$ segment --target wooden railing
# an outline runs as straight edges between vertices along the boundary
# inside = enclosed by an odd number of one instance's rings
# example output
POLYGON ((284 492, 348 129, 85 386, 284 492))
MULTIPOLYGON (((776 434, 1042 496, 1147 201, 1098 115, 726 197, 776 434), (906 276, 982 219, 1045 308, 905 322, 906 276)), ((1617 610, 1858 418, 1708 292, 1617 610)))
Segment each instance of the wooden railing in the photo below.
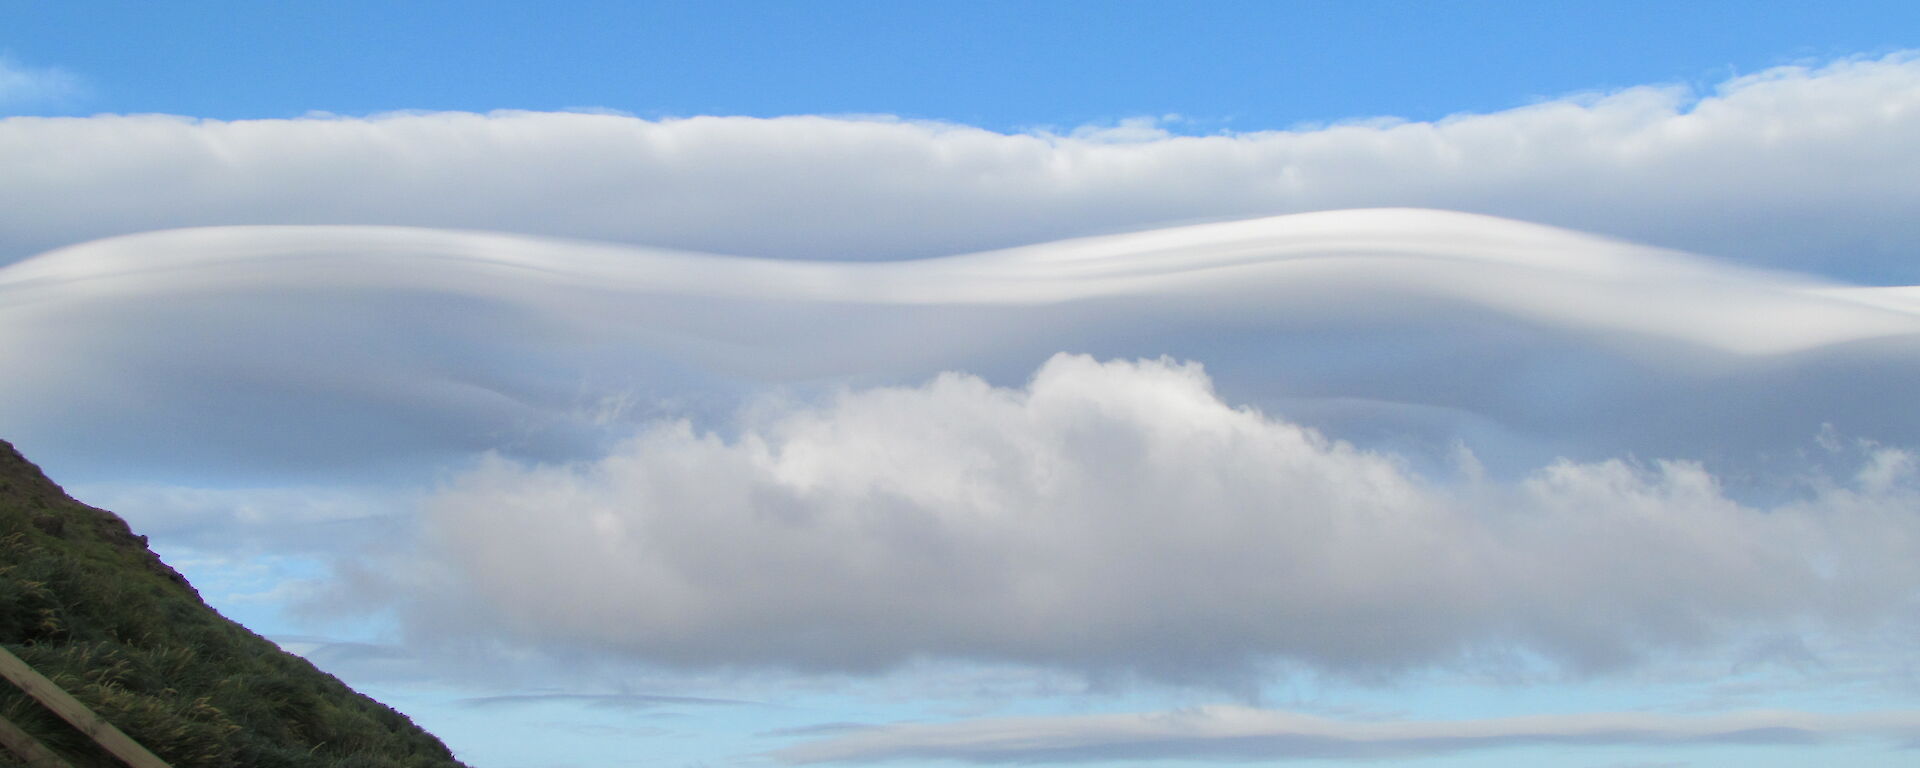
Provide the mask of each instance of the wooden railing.
MULTIPOLYGON (((55 714, 95 741, 99 746, 132 768, 171 768, 168 764, 116 728, 4 647, 0 647, 0 674, 55 714)), ((0 743, 33 768, 70 768, 69 764, 30 735, 0 717, 0 743)))

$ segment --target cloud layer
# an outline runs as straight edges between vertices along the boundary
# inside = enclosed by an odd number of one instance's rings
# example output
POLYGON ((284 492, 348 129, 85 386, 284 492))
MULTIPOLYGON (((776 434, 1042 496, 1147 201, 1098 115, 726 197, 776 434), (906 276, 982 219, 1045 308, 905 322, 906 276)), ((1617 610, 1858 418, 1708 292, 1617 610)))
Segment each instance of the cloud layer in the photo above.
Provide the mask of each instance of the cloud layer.
POLYGON ((1705 716, 1644 713, 1590 713, 1473 720, 1356 722, 1332 720, 1289 712, 1220 706, 1162 713, 1015 718, 876 727, 779 750, 771 755, 787 763, 863 763, 908 760, 950 760, 975 763, 1063 763, 1117 760, 1196 760, 1238 762, 1317 759, 1379 760, 1416 758, 1527 745, 1582 746, 1660 746, 1807 743, 1866 737, 1897 743, 1920 737, 1920 712, 1898 711, 1833 714, 1791 711, 1749 711, 1705 716))
POLYGON ((880 259, 943 255, 1182 222, 1356 207, 1419 206, 1489 213, 1870 282, 1920 282, 1906 245, 1920 238, 1910 169, 1920 165, 1920 60, 1902 53, 1883 59, 1777 69, 1725 82, 1709 95, 1661 86, 1555 100, 1520 109, 1421 123, 1379 121, 1226 136, 1178 137, 1131 129, 1123 134, 1005 135, 963 126, 823 117, 642 119, 605 114, 443 113, 224 122, 149 115, 0 120, 0 210, 0 262, 94 238, 167 227, 237 224, 369 224, 489 229, 768 257, 880 259))
MULTIPOLYGON (((709 689, 620 684, 622 675, 759 685, 767 668, 797 671, 843 706, 847 675, 902 670, 882 687, 983 667, 1021 679, 959 698, 996 705, 1081 679, 1196 684, 1248 695, 1276 679, 1555 679, 1558 674, 1741 675, 1724 696, 1793 696, 1911 667, 1920 571, 1920 292, 1919 59, 1911 53, 1762 72, 1704 91, 1654 85, 1418 124, 1387 119, 1242 134, 1175 136, 1142 119, 1108 130, 1013 134, 879 117, 675 118, 512 112, 220 121, 156 115, 0 119, 0 430, 94 502, 122 510, 167 550, 199 557, 244 613, 290 604, 336 617, 342 605, 405 616, 409 636, 292 643, 367 680, 541 686, 465 704, 589 708, 723 702, 709 689), (1751 693, 1791 671, 1802 693, 1751 693), (312 591, 326 560, 336 592, 312 591)), ((1914 713, 1589 714, 1471 721, 1346 722, 1232 706, 1174 712, 790 730, 775 760, 813 762, 1392 759, 1515 745, 1676 745, 1920 738, 1914 713)), ((74 96, 72 77, 0 63, 0 108, 74 96)))
MULTIPOLYGON (((1583 671, 1803 629, 1843 633, 1909 619, 1917 497, 1909 453, 1869 449, 1864 470, 1803 452, 1822 429, 1920 445, 1906 393, 1920 385, 1920 305, 1909 288, 1859 288, 1490 217, 1422 210, 1361 210, 1200 225, 905 262, 793 262, 458 231, 363 227, 223 227, 149 233, 79 245, 0 268, 0 424, 37 455, 111 464, 119 494, 189 528, 252 520, 272 490, 203 492, 153 480, 219 466, 210 487, 351 477, 374 499, 492 450, 424 507, 425 545, 382 581, 425 626, 552 647, 589 646, 668 665, 874 671, 926 656, 1006 661, 1089 672, 1217 682, 1277 661, 1358 677, 1516 657, 1583 671), (1629 454, 1714 462, 1636 461, 1629 454)), ((300 525, 404 528, 317 504, 300 525)))
POLYGON ((1802 447, 1822 426, 1902 444, 1920 443, 1920 414, 1881 406, 1920 383, 1920 303, 1910 288, 1866 289, 1765 272, 1519 222, 1437 211, 1377 210, 1307 214, 1059 242, 965 256, 875 264, 758 260, 470 232, 370 227, 226 227, 152 233, 81 244, 0 269, 0 357, 12 372, 0 385, 0 427, 57 466, 70 454, 115 463, 113 483, 149 482, 192 467, 310 483, 352 472, 405 477, 483 449, 543 460, 580 459, 658 417, 726 418, 746 393, 765 386, 908 381, 959 368, 1011 385, 1061 349, 1114 357, 1174 356, 1206 362, 1228 395, 1355 438, 1412 439, 1433 449, 1467 437, 1494 467, 1531 468, 1557 455, 1594 460, 1633 451, 1700 457, 1731 444, 1759 454, 1802 447))
POLYGON ((503 631, 536 644, 586 644, 668 664, 781 666, 820 670, 875 670, 920 657, 986 659, 1207 682, 1246 674, 1272 659, 1355 676, 1530 653, 1576 669, 1606 668, 1659 652, 1811 627, 1858 628, 1905 615, 1920 572, 1912 556, 1920 537, 1920 491, 1911 454, 1884 448, 1857 479, 1771 509, 1734 503, 1698 465, 1558 462, 1514 484, 1423 480, 1394 460, 1219 400, 1199 366, 1162 361, 1110 362, 1059 355, 1016 390, 953 373, 916 387, 848 391, 821 406, 764 406, 730 439, 672 422, 649 428, 610 456, 582 466, 528 466, 492 459, 457 479, 426 506, 431 559, 450 568, 419 590, 435 598, 408 611, 436 631, 503 631))

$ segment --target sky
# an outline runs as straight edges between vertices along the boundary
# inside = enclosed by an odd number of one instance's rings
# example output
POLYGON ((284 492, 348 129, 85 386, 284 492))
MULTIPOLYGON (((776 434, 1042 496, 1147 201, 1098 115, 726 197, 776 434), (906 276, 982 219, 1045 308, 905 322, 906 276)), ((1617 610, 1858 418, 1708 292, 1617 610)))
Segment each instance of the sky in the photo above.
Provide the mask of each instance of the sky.
POLYGON ((0 432, 84 502, 119 512, 218 609, 416 719, 473 766, 1140 765, 1904 766, 1920 741, 1920 458, 1920 185, 1920 9, 1904 3, 615 3, 19 4, 0 11, 0 432))

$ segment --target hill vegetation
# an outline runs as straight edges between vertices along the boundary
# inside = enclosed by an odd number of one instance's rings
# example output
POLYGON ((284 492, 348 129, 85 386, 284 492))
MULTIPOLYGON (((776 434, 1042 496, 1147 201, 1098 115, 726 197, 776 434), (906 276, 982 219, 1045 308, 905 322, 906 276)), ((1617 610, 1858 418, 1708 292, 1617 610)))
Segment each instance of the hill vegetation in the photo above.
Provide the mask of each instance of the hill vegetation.
MULTIPOLYGON (((117 515, 76 502, 5 441, 0 441, 0 643, 176 768, 320 768, 422 768, 460 765, 443 744, 394 710, 357 693, 343 683, 210 609, 181 575, 162 562, 117 515)), ((119 765, 87 738, 0 679, 0 714, 80 767, 119 765)), ((0 749, 0 766, 20 763, 0 749)))

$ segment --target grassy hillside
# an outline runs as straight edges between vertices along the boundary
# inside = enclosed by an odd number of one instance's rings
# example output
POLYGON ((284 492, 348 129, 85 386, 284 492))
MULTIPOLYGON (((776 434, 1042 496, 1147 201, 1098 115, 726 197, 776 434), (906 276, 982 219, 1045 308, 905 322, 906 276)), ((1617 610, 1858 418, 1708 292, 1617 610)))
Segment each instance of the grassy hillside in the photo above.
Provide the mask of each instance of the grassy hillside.
MULTIPOLYGON (((0 441, 0 643, 175 767, 224 766, 259 768, 340 766, 357 768, 459 766, 444 745, 399 713, 368 698, 210 609, 183 577, 158 559, 118 516, 72 500, 5 441, 0 441)), ((81 766, 119 764, 0 678, 0 714, 81 766)), ((0 765, 18 765, 11 755, 0 749, 0 765)))

